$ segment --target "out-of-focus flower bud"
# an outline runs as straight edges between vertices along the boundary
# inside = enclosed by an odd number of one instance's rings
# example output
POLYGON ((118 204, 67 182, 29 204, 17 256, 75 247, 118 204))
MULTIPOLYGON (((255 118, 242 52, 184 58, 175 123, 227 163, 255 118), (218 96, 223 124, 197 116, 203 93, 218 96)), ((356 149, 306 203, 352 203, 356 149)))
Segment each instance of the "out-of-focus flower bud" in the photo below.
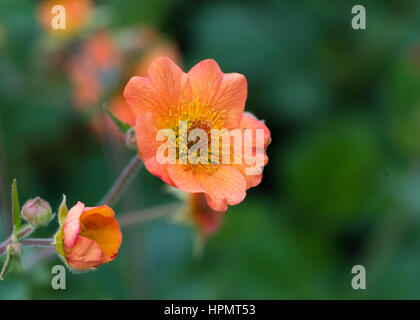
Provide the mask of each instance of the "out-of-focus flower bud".
POLYGON ((22 217, 30 224, 34 227, 42 227, 47 225, 51 220, 53 216, 51 207, 49 203, 39 197, 35 197, 37 198, 27 200, 22 209, 22 217))
POLYGON ((127 131, 125 138, 126 146, 133 149, 137 149, 137 140, 135 127, 133 127, 127 131))
POLYGON ((216 233, 218 232, 223 223, 225 217, 225 213, 213 210, 207 203, 204 193, 186 193, 179 189, 172 187, 170 187, 166 190, 171 193, 182 201, 184 203, 175 214, 172 220, 176 223, 189 223, 193 225, 198 232, 195 238, 195 243, 194 254, 200 256, 208 239, 216 233))

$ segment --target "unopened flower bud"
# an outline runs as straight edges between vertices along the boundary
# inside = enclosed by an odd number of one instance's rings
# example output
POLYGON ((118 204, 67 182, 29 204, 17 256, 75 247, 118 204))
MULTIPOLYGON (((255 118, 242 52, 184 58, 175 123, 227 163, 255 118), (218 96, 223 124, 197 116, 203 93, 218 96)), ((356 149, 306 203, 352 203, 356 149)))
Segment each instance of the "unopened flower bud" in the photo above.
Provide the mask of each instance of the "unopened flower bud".
POLYGON ((126 146, 130 148, 135 149, 137 148, 137 140, 135 127, 131 127, 127 132, 125 138, 126 146))
POLYGON ((60 217, 60 228, 55 237, 55 242, 56 250, 72 271, 78 271, 91 270, 116 258, 122 241, 122 235, 119 223, 115 218, 115 213, 109 206, 105 205, 94 207, 86 207, 83 203, 79 202, 69 210, 64 217, 60 217))
POLYGON ((22 209, 22 217, 30 224, 34 227, 42 227, 47 225, 51 221, 52 217, 52 211, 51 207, 49 203, 39 197, 35 197, 37 198, 27 200, 22 209))

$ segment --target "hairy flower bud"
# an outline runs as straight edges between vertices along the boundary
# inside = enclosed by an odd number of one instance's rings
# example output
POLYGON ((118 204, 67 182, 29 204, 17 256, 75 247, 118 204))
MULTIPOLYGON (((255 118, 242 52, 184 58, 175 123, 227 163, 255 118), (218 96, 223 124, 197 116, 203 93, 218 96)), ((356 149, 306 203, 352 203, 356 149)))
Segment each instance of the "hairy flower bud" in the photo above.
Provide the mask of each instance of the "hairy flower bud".
POLYGON ((51 207, 49 203, 39 197, 35 197, 37 198, 27 200, 22 209, 22 217, 30 224, 34 227, 42 227, 47 225, 51 221, 52 217, 52 211, 51 207))

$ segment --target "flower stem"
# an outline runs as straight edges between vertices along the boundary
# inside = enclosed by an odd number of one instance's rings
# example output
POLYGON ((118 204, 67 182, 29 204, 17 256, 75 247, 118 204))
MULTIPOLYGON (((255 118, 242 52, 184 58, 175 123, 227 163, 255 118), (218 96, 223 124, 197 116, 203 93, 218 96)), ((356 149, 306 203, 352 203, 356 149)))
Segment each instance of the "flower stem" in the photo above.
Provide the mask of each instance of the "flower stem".
POLYGON ((0 255, 4 253, 6 251, 7 247, 10 242, 10 239, 8 239, 1 244, 0 245, 0 255))
MULTIPOLYGON (((18 233, 18 239, 21 239, 30 234, 33 230, 33 228, 29 225, 25 227, 18 233)), ((4 253, 6 250, 8 245, 11 241, 12 240, 10 236, 8 239, 1 244, 0 245, 0 255, 4 253)))
POLYGON ((108 192, 100 202, 99 205, 106 204, 112 204, 116 202, 121 194, 125 189, 125 188, 138 171, 139 167, 140 169, 141 162, 137 154, 131 160, 127 166, 123 171, 114 184, 108 192))
POLYGON ((4 279, 4 275, 5 277, 6 270, 10 262, 10 256, 11 255, 7 254, 5 262, 0 272, 0 281, 3 281, 4 279))
POLYGON ((31 246, 53 246, 54 241, 55 240, 51 238, 49 239, 25 239, 20 241, 20 242, 22 245, 31 246))
POLYGON ((124 214, 118 217, 117 218, 121 227, 126 227, 158 218, 169 214, 175 212, 179 208, 180 204, 178 203, 171 203, 169 204, 163 205, 141 210, 131 213, 124 214))

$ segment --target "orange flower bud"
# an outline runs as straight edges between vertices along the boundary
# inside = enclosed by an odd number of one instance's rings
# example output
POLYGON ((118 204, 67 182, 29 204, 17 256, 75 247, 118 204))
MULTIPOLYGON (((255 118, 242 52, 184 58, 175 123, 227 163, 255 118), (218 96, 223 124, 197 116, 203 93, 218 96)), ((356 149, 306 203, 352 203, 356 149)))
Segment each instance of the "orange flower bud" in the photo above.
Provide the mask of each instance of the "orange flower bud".
POLYGON ((22 209, 21 213, 23 218, 34 227, 42 227, 47 225, 51 221, 52 217, 52 211, 51 207, 49 203, 39 197, 35 197, 37 198, 27 200, 22 209))
POLYGON ((179 222, 183 223, 185 222, 192 223, 198 231, 198 237, 200 242, 204 242, 218 231, 222 225, 225 217, 225 213, 216 211, 209 206, 206 200, 205 194, 201 193, 186 193, 176 188, 170 187, 169 186, 168 191, 181 200, 184 205, 179 209, 174 218, 174 222, 179 222))
POLYGON ((105 205, 97 207, 86 207, 83 203, 79 202, 69 210, 56 240, 57 244, 57 250, 67 262, 68 266, 77 271, 81 271, 95 268, 102 264, 112 261, 117 256, 122 240, 122 236, 119 224, 115 218, 115 213, 109 206, 105 205))
POLYGON ((177 213, 174 218, 174 222, 179 222, 181 223, 186 222, 192 223, 195 227, 197 231, 194 243, 194 254, 199 257, 203 252, 207 240, 217 232, 218 232, 223 223, 225 217, 225 213, 216 211, 209 206, 206 200, 205 194, 201 193, 185 193, 182 191, 174 188, 170 188, 169 191, 182 200, 184 204, 177 213))
POLYGON ((224 217, 224 213, 215 211, 208 205, 204 194, 200 193, 193 193, 189 195, 189 212, 195 224, 204 238, 206 238, 217 232, 221 225, 224 217))

